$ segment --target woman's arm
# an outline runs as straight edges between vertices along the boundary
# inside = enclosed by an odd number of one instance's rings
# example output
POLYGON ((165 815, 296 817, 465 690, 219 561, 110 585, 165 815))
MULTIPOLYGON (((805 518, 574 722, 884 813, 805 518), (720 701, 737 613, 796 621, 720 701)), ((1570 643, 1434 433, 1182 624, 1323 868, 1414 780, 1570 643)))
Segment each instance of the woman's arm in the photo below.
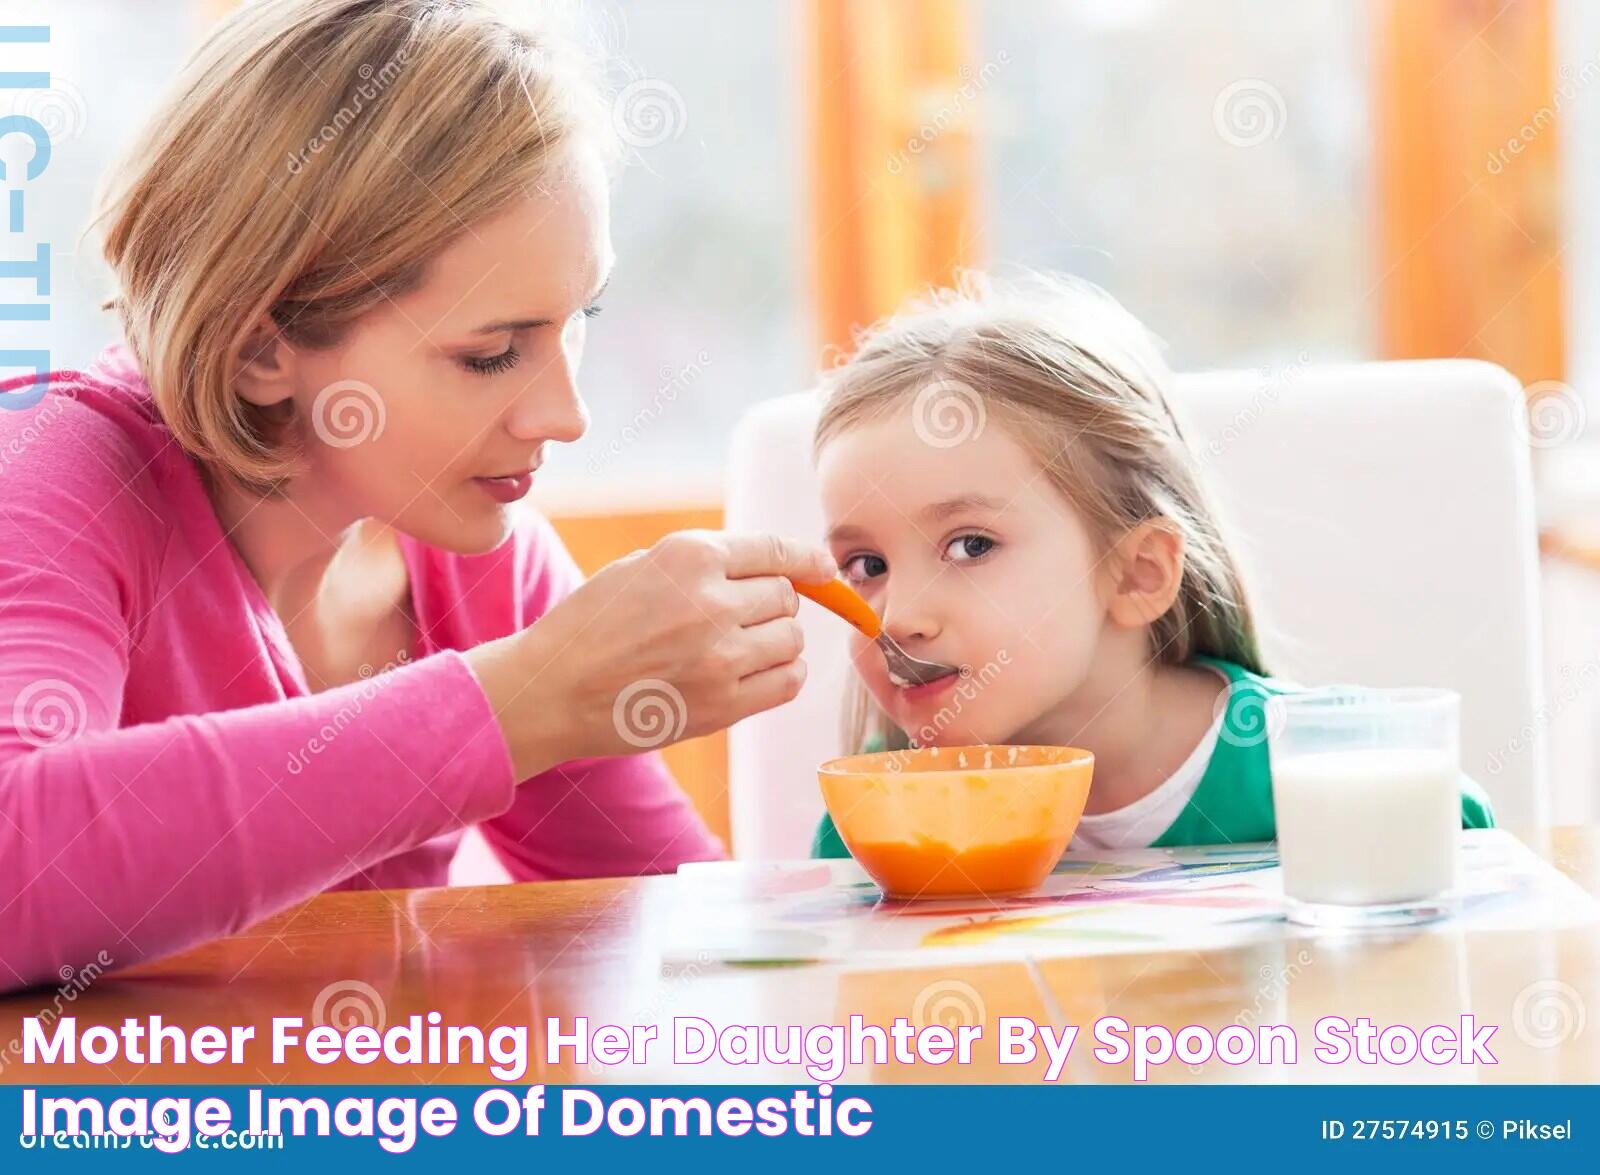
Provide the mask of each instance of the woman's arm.
MULTIPOLYGON (((511 801, 513 779, 493 716, 459 654, 442 654, 376 679, 298 700, 117 730, 98 720, 82 737, 53 746, 20 749, 12 704, 36 679, 18 679, 0 641, 0 834, 0 989, 36 983, 106 952, 118 967, 226 935, 440 833, 497 814, 511 801), (285 768, 295 750, 306 751, 299 771, 285 768)), ((86 696, 106 690, 109 683, 77 675, 53 680, 86 696)))
MULTIPOLYGON (((659 754, 652 751, 633 755, 575 760, 536 775, 519 788, 507 812, 484 824, 484 837, 515 879, 632 875, 671 872, 686 861, 719 859, 726 853, 667 770, 659 754)), ((536 621, 581 585, 584 578, 556 532, 543 518, 531 518, 517 540, 525 545, 517 575, 523 619, 536 621)), ((660 688, 638 692, 638 720, 676 724, 678 700, 660 688)), ((649 744, 663 727, 652 726, 636 731, 635 739, 649 744)))
MULTIPOLYGON (((312 697, 119 729, 134 642, 146 638, 141 602, 155 598, 162 543, 159 496, 141 481, 111 475, 99 465, 42 467, 42 456, 0 503, 0 989, 40 982, 106 952, 118 967, 227 934, 442 832, 498 814, 511 802, 514 776, 494 714, 461 655, 450 653, 312 697)), ((103 452, 109 466, 130 467, 103 452)))

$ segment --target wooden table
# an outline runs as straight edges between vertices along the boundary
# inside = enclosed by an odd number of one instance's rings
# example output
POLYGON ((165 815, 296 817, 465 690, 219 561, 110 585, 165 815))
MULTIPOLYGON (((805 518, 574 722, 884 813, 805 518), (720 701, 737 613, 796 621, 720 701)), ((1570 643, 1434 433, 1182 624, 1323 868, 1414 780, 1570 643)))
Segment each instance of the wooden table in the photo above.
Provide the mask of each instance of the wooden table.
MULTIPOLYGON (((1600 927, 1422 934, 1356 941, 1289 937, 1235 948, 902 969, 818 965, 762 968, 687 967, 664 971, 650 943, 673 896, 674 877, 323 895, 243 934, 164 961, 100 979, 59 1006, 83 1027, 158 1014, 173 1025, 255 1025, 258 1037, 243 1065, 24 1067, 17 1048, 0 1055, 2 1082, 118 1081, 220 1083, 491 1083, 486 1066, 312 1065, 297 1049, 286 1066, 271 1065, 267 1045, 272 1015, 338 1019, 378 1000, 387 1024, 436 1009, 447 1024, 527 1024, 538 1042, 547 1017, 589 1016, 596 1023, 669 1023, 673 1016, 700 1016, 715 1023, 838 1024, 855 1012, 882 1026, 944 992, 975 1011, 986 1029, 974 1065, 852 1068, 844 1082, 981 1082, 1038 1080, 1043 1065, 1001 1065, 991 1045, 1000 1015, 1027 1016, 1040 1023, 1086 1025, 1103 1014, 1166 1027, 1283 1023, 1294 1027, 1308 1058, 1312 1024, 1323 1015, 1370 1016, 1378 1023, 1454 1024, 1464 1012, 1502 1027, 1492 1040, 1499 1066, 1479 1066, 1474 1079, 1487 1082, 1600 1082, 1600 927), (1533 1029, 1514 1033, 1514 1015, 1533 1029)), ((808 1083, 797 1067, 544 1066, 542 1043, 526 1082, 702 1081, 808 1083)), ((1475 1076, 1421 1065, 1402 1070, 1228 1067, 1214 1061, 1196 1068, 1174 1063, 1154 1070, 1151 1081, 1453 1080, 1475 1076)), ((1600 892, 1600 827, 1560 829, 1536 849, 1591 893, 1600 892)), ((20 1018, 57 1006, 56 993, 36 992, 0 1000, 0 1048, 20 1038, 20 1018)), ((1130 1066, 1107 1067, 1091 1058, 1087 1028, 1063 1080, 1127 1081, 1130 1066)))

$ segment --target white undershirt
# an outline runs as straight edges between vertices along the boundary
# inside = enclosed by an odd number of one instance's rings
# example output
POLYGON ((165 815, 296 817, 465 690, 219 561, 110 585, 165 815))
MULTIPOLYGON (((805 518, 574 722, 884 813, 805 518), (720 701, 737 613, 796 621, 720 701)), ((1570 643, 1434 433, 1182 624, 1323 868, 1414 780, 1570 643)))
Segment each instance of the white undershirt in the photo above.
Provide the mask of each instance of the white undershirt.
POLYGON ((1082 815, 1069 849, 1119 849, 1148 846, 1170 827, 1193 797, 1214 753, 1226 711, 1223 707, 1202 739, 1182 764, 1154 790, 1130 804, 1108 812, 1082 815))

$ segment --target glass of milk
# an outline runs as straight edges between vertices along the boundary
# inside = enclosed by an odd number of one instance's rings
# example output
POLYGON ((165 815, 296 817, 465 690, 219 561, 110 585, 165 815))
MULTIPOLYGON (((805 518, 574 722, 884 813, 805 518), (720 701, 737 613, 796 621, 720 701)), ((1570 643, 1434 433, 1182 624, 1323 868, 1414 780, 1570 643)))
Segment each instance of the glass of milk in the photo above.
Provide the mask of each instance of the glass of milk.
POLYGON ((1448 913, 1457 877, 1460 831, 1459 694, 1439 689, 1332 689, 1272 698, 1267 723, 1282 877, 1291 922, 1338 927, 1389 926, 1432 920, 1448 913))

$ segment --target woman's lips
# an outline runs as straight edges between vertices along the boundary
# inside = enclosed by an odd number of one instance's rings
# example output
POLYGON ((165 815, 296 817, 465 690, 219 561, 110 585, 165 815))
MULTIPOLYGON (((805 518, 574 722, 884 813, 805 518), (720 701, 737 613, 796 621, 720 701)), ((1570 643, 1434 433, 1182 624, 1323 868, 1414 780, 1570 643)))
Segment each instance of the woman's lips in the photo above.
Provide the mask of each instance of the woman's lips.
POLYGON ((533 471, 507 476, 473 478, 474 482, 496 501, 502 504, 508 504, 519 500, 527 495, 531 488, 533 477, 533 471))

